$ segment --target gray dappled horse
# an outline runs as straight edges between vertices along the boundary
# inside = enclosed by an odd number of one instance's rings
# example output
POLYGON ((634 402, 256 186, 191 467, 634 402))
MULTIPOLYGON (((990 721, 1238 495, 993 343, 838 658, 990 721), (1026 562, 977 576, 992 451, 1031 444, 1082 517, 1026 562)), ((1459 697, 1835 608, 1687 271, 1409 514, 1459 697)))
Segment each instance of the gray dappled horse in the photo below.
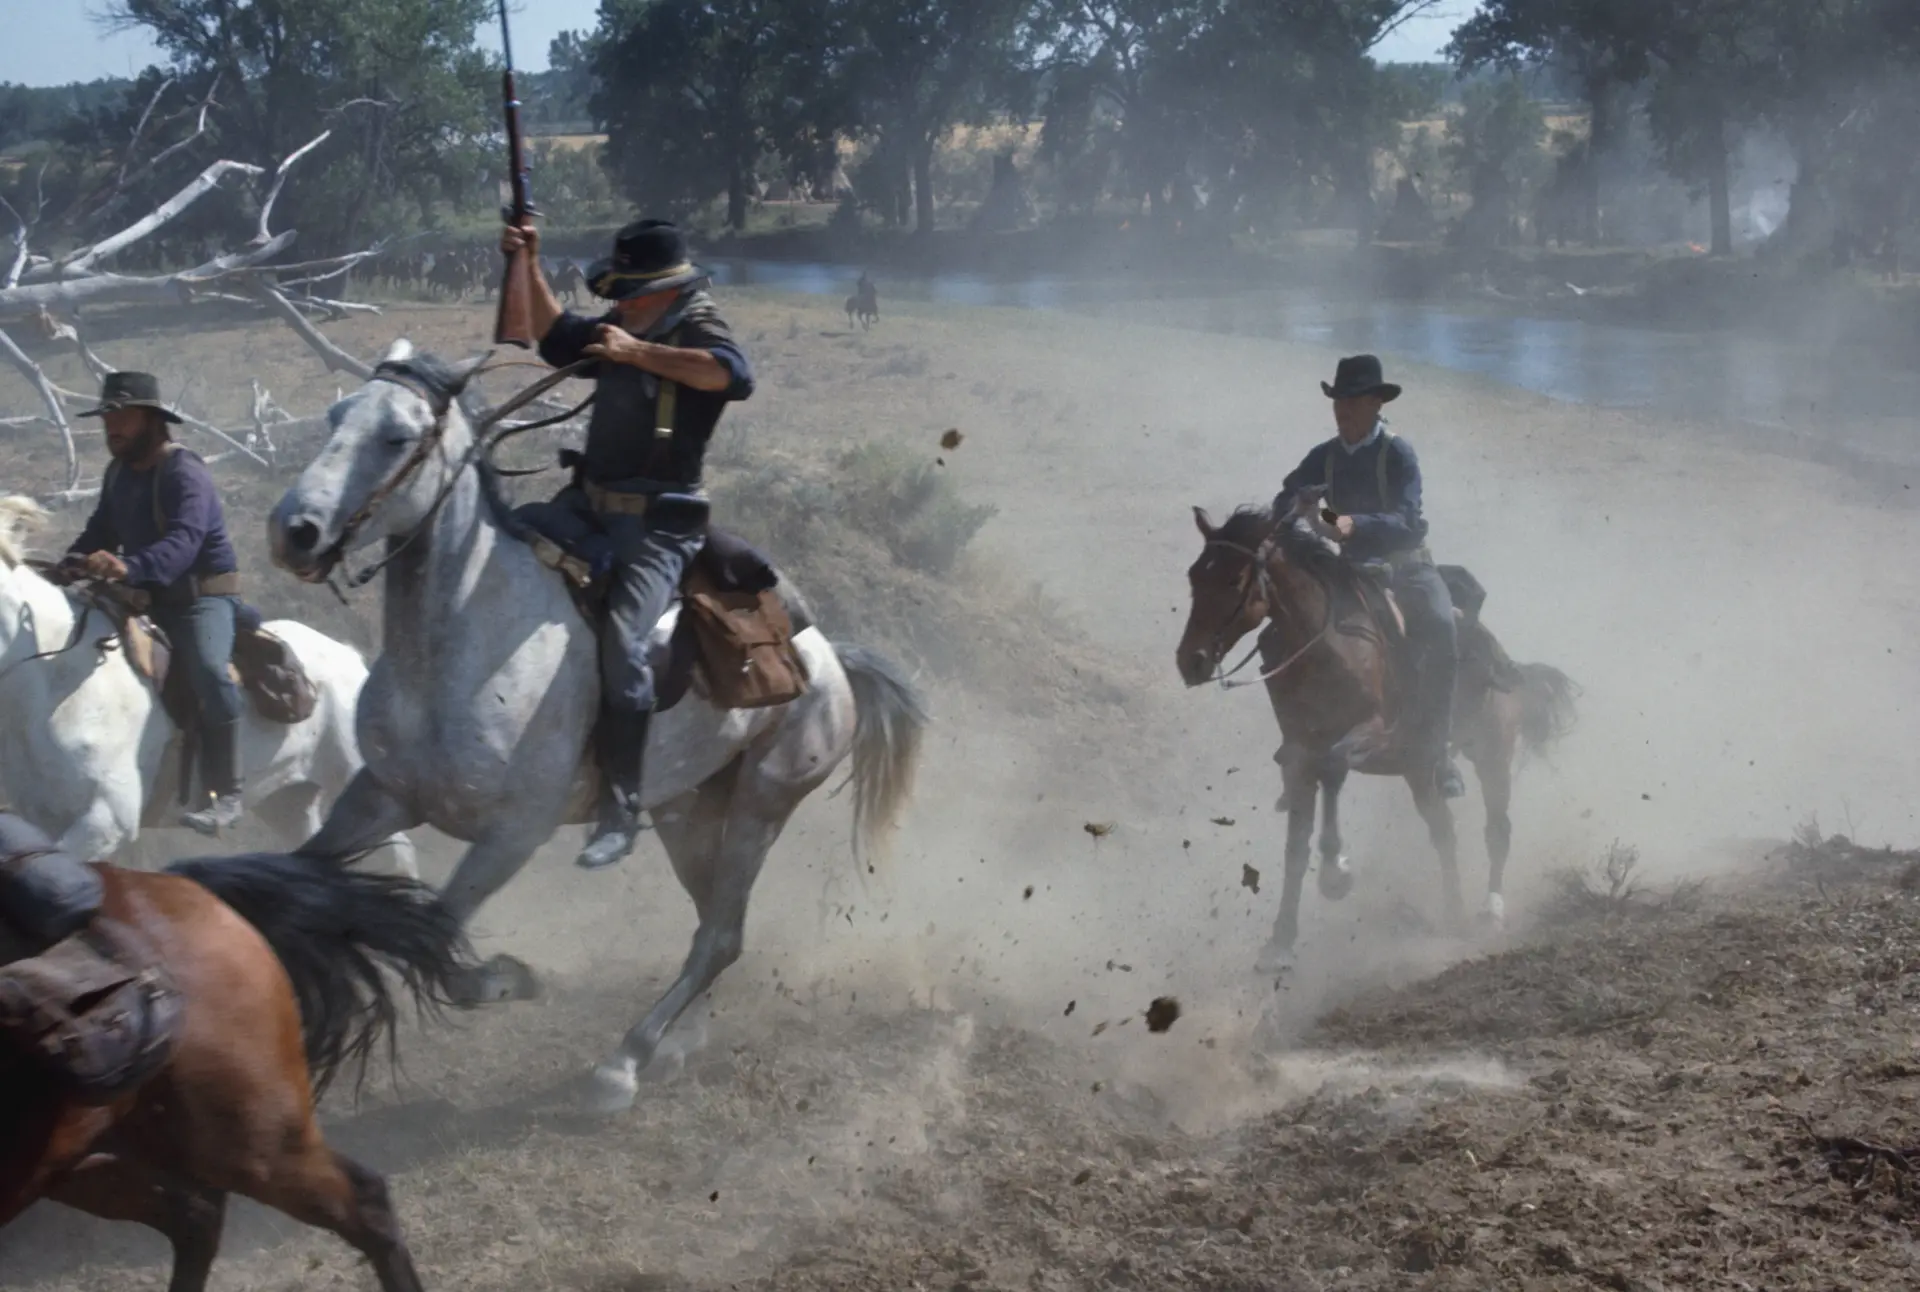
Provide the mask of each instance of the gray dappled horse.
MULTIPOLYGON (((324 581, 348 554, 378 543, 385 552, 384 648, 362 693, 356 721, 365 763, 303 853, 352 856, 369 842, 423 822, 471 844, 445 888, 445 900, 466 922, 562 824, 591 820, 598 778, 586 751, 598 706, 597 633, 576 607, 563 580, 508 530, 505 506, 462 392, 481 363, 448 364, 395 344, 372 380, 331 408, 332 437, 274 510, 269 527, 276 561, 308 582, 324 581)), ((790 705, 752 710, 718 710, 693 691, 652 723, 643 798, 677 875, 696 906, 699 922, 690 953, 671 987, 595 1073, 595 1104, 609 1111, 631 1106, 638 1078, 674 1021, 740 955, 748 896, 765 858, 797 805, 851 755, 856 832, 866 845, 880 844, 909 795, 925 719, 917 697, 890 665, 864 650, 837 648, 811 626, 795 637, 811 685, 790 705)), ((462 993, 472 1003, 532 994, 532 972, 511 957, 497 956, 472 974, 462 993)))

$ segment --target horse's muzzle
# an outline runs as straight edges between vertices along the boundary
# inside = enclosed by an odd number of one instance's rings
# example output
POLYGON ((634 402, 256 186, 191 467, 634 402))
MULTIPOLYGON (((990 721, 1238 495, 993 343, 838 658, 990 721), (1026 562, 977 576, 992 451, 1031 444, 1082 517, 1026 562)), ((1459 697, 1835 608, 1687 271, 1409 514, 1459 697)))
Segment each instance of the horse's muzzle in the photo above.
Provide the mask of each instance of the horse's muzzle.
POLYGON ((340 557, 336 545, 329 546, 326 542, 325 528, 320 519, 288 505, 288 500, 277 507, 268 522, 270 549, 274 563, 307 583, 324 583, 340 557))
POLYGON ((1202 647, 1177 651, 1176 664, 1183 681, 1190 688, 1201 686, 1212 680, 1218 667, 1218 659, 1202 647))

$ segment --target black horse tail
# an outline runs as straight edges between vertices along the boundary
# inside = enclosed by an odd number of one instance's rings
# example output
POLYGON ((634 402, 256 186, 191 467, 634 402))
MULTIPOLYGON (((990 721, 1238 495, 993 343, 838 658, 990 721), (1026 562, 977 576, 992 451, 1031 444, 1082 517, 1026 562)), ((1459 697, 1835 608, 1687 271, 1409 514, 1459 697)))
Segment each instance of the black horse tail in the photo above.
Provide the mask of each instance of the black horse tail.
POLYGON ((356 1066, 356 1087, 364 1082, 368 1060, 384 1037, 390 1059, 395 1058, 399 999, 410 995, 419 1014, 435 1014, 452 1002, 451 982, 469 961, 469 950, 459 919, 420 881, 351 869, 354 858, 316 858, 270 853, 183 860, 167 869, 207 888, 255 927, 272 948, 290 978, 299 1005, 312 1084, 316 1098, 346 1064, 356 1066))
POLYGON ((1526 663, 1517 665, 1521 680, 1518 689, 1520 704, 1520 732, 1524 748, 1530 753, 1543 753, 1573 728, 1577 719, 1575 702, 1581 692, 1577 684, 1558 668, 1542 663, 1526 663))

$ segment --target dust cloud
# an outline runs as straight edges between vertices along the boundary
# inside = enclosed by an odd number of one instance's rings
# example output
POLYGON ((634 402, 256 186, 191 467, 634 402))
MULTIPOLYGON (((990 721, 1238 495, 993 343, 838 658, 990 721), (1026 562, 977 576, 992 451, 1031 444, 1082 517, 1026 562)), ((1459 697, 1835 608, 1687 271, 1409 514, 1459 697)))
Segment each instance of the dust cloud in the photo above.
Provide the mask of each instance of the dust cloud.
MULTIPOLYGON (((335 1107, 330 1135, 388 1170, 430 1283, 478 1288, 641 1288, 640 1272, 669 1269, 695 1287, 761 1271, 852 1223, 877 1247, 1004 1204, 1008 1175, 1039 1196, 1163 1136, 1202 1157, 1229 1152, 1237 1128, 1318 1091, 1504 1089, 1516 1080, 1497 1060, 1470 1052, 1414 1063, 1316 1047, 1309 1029, 1329 1005, 1505 946, 1497 934, 1454 937, 1440 927, 1437 867, 1402 783, 1350 780, 1345 821, 1359 887, 1342 905, 1305 894, 1299 970, 1279 982, 1251 971, 1276 909, 1282 857, 1275 727, 1260 692, 1185 691, 1172 666, 1197 539, 1188 509, 1264 501, 1331 422, 1318 386, 1337 356, 1319 347, 1064 315, 898 306, 872 337, 823 337, 832 305, 743 291, 731 307, 767 356, 756 426, 776 424, 831 385, 835 425, 934 448, 945 427, 965 432, 945 468, 968 499, 997 506, 964 575, 1004 587, 1007 606, 1047 605, 1035 632, 1065 631, 1105 672, 1077 686, 1073 670, 1033 670, 1035 694, 1019 704, 1023 658, 992 660, 995 688, 959 672, 923 676, 935 717, 916 799, 889 858, 868 875, 849 860, 847 802, 819 794, 799 812, 756 890, 746 949, 622 1123, 589 1123, 573 1110, 574 1082, 646 1008, 684 954, 693 913, 651 843, 612 873, 578 873, 558 839, 479 918, 480 951, 512 950, 544 974, 549 997, 406 1037, 407 1074, 359 1108, 335 1107), (1153 1036, 1143 1013, 1161 995, 1182 1002, 1178 1023, 1153 1036), (811 388, 783 388, 781 373, 812 373, 811 388), (1244 865, 1266 876, 1257 895, 1240 883, 1244 865)), ((1583 687, 1578 728, 1517 780, 1508 897, 1517 931, 1550 873, 1630 841, 1658 880, 1736 868, 1812 812, 1874 838, 1911 837, 1918 748, 1903 739, 1920 610, 1905 486, 1750 449, 1725 429, 1650 413, 1582 408, 1387 356, 1389 375, 1408 389, 1388 414, 1422 456, 1436 555, 1469 566, 1491 591, 1484 616, 1516 659, 1553 663, 1583 687)), ((115 1285, 152 1250, 125 1238, 80 1257, 24 1260, 102 1231, 41 1210, 0 1244, 12 1286, 47 1292, 115 1285)), ((248 1211, 235 1226, 226 1277, 272 1287, 302 1276, 359 1278, 337 1244, 248 1211)), ((1457 810, 1469 908, 1486 882, 1476 786, 1457 810)), ((443 878, 455 851, 429 838, 421 863, 443 878)), ((409 310, 409 326, 433 325, 457 337, 448 312, 409 310)))

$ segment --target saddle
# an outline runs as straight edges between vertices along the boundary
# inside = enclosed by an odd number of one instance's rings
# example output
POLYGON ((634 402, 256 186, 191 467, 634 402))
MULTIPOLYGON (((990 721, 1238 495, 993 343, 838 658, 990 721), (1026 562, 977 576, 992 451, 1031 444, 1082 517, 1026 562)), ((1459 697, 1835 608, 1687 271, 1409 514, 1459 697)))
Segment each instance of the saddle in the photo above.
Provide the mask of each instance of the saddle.
POLYGON ((131 927, 97 916, 100 893, 99 871, 61 853, 37 851, 0 858, 0 889, 16 899, 0 907, 0 1067, 8 1050, 55 1081, 71 1097, 93 1106, 113 1102, 155 1074, 171 1058, 182 1004, 177 988, 158 965, 152 949, 131 927))
MULTIPOLYGON (((1460 677, 1473 690, 1512 691, 1521 681, 1519 670, 1498 640, 1479 618, 1486 599, 1486 589, 1466 567, 1445 564, 1435 566, 1448 590, 1455 611, 1460 677)), ((1388 651, 1398 675, 1409 676, 1416 664, 1403 613, 1392 590, 1393 569, 1386 561, 1342 562, 1352 576, 1351 593, 1365 624, 1370 627, 1388 651)), ((1355 630, 1350 619, 1342 624, 1341 631, 1355 630)), ((1336 620, 1342 619, 1336 603, 1336 620)))
MULTIPOLYGON (((748 709, 786 704, 804 694, 808 682, 805 665, 793 643, 794 636, 812 625, 803 605, 782 595, 779 576, 765 556, 740 537, 710 526, 703 545, 682 577, 679 603, 665 616, 648 643, 648 663, 656 680, 656 713, 671 709, 691 688, 720 709, 748 709)), ((528 540, 540 562, 563 573, 582 616, 597 627, 604 621, 610 562, 607 552, 582 548, 570 551, 545 534, 533 533, 528 540)))
MULTIPOLYGON (((57 564, 35 561, 31 565, 51 581, 67 585, 67 591, 84 606, 101 612, 113 623, 118 644, 138 674, 154 685, 170 718, 185 732, 197 727, 197 707, 183 676, 170 673, 171 643, 149 615, 150 599, 145 592, 106 582, 71 582, 57 564)), ((263 618, 255 607, 241 603, 237 617, 235 643, 228 670, 263 720, 293 726, 309 718, 317 704, 317 692, 295 652, 281 639, 265 630, 263 618)), ((113 649, 116 643, 112 637, 98 643, 102 649, 113 649)))

